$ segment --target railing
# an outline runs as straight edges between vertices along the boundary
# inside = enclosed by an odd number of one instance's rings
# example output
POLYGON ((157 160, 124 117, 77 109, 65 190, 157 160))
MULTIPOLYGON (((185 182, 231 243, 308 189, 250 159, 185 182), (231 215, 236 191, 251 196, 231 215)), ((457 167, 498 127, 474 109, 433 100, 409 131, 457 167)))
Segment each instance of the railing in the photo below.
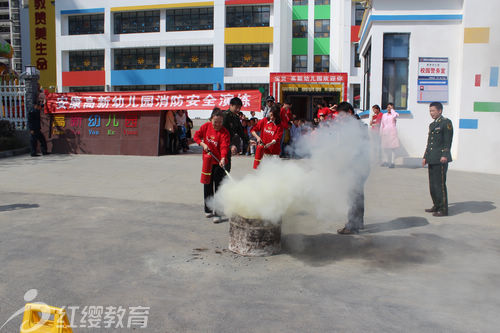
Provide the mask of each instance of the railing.
POLYGON ((0 120, 7 120, 15 124, 16 128, 21 129, 27 129, 27 112, 25 102, 26 89, 24 81, 14 80, 10 81, 0 81, 0 120))

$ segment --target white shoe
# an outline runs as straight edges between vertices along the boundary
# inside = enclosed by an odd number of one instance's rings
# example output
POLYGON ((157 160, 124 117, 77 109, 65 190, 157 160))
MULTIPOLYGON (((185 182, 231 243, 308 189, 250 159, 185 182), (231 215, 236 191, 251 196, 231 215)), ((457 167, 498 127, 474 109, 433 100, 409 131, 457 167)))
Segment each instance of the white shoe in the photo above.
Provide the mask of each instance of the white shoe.
POLYGON ((208 218, 214 217, 216 215, 212 212, 208 213, 205 213, 205 217, 208 218))
POLYGON ((213 219, 213 223, 217 224, 222 222, 222 217, 220 216, 215 216, 213 219))

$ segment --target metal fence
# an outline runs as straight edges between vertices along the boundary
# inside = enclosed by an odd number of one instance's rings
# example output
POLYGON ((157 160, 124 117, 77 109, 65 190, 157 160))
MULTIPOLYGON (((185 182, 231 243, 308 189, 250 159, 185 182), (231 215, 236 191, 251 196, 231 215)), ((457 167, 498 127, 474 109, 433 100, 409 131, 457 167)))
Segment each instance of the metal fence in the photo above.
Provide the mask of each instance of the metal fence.
POLYGON ((13 80, 10 81, 4 81, 0 82, 0 104, 1 108, 0 113, 0 120, 7 120, 15 124, 17 129, 27 129, 27 113, 25 101, 26 89, 25 81, 13 80))

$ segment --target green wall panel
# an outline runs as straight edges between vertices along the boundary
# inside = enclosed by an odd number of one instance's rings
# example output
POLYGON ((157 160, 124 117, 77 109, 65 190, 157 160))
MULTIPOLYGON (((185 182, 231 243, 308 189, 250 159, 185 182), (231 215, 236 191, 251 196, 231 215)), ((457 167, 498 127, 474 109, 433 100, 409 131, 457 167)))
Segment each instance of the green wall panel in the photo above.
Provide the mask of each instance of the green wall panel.
POLYGON ((330 5, 318 5, 314 7, 314 19, 329 19, 330 17, 330 5))
POLYGON ((307 55, 308 45, 308 39, 306 38, 293 38, 292 41, 292 55, 307 55))
POLYGON ((330 53, 330 38, 315 38, 314 41, 314 54, 317 55, 329 55, 330 53))
POLYGON ((308 6, 306 5, 302 5, 304 6, 293 6, 292 9, 293 16, 293 20, 307 20, 308 18, 308 6))
POLYGON ((498 102, 474 102, 474 112, 500 112, 500 103, 498 102))

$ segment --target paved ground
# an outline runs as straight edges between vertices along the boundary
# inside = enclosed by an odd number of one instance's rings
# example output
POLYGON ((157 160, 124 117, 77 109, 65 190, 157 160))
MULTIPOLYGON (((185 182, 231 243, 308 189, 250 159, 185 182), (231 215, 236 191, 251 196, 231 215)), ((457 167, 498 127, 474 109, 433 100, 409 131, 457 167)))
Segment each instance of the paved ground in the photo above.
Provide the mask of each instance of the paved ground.
MULTIPOLYGON (((500 176, 449 171, 450 216, 438 219, 422 211, 430 206, 425 169, 417 168, 374 168, 366 186, 366 232, 357 236, 338 236, 333 232, 345 222, 334 216, 330 224, 320 224, 310 216, 286 216, 283 231, 283 254, 266 258, 247 258, 234 255, 225 250, 228 242, 228 224, 213 225, 202 216, 199 176, 201 160, 197 154, 157 157, 51 155, 35 159, 25 156, 0 159, 0 326, 25 303, 23 298, 29 289, 38 289, 36 300, 56 306, 80 306, 75 312, 75 323, 80 326, 85 306, 121 306, 126 309, 123 328, 75 328, 74 332, 412 332, 497 332, 500 325, 500 210, 500 176), (147 329, 126 329, 131 306, 150 307, 147 329)), ((238 177, 251 171, 251 162, 247 157, 235 158, 233 176, 238 177)), ((18 332, 19 316, 9 322, 0 332, 18 332)))

